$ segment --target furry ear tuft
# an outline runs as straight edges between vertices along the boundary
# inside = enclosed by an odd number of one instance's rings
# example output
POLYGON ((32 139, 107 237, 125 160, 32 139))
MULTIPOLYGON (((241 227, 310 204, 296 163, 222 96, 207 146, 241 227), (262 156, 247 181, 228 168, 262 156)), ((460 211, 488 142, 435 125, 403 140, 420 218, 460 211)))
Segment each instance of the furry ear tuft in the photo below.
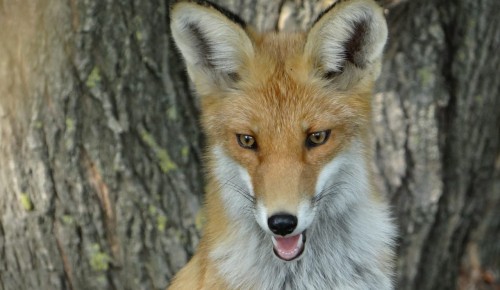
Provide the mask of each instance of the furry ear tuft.
POLYGON ((238 79, 239 71, 253 55, 253 44, 245 30, 245 24, 240 18, 228 11, 208 2, 181 2, 173 5, 171 12, 171 30, 175 42, 185 60, 189 75, 200 93, 214 85, 218 87, 228 85, 238 79))
POLYGON ((373 0, 351 0, 349 1, 338 1, 323 13, 318 18, 309 32, 305 47, 305 53, 313 62, 314 67, 319 69, 323 76, 328 78, 342 74, 347 69, 354 67, 362 70, 371 68, 372 65, 380 61, 385 43, 387 39, 387 27, 381 6, 380 8, 373 0))

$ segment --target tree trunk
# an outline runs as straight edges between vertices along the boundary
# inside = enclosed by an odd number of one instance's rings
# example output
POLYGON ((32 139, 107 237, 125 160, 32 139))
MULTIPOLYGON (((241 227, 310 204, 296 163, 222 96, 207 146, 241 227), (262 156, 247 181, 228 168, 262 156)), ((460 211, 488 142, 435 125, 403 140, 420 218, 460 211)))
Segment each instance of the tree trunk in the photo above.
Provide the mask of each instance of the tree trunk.
MULTIPOLYGON (((203 139, 198 126, 198 106, 187 80, 183 64, 170 38, 168 3, 162 1, 0 0, 0 289, 165 289, 170 279, 187 261, 197 245, 204 215, 200 211, 203 193, 202 155, 203 139)), ((499 4, 497 0, 471 0, 386 2, 391 33, 383 71, 374 99, 376 164, 381 188, 391 200, 400 229, 397 289, 454 289, 471 285, 484 286, 485 268, 498 272, 500 220, 498 213, 500 194, 499 172, 500 84, 497 73, 500 62, 499 4)), ((228 1, 217 1, 261 29, 295 30, 307 27, 330 1, 228 1)))
POLYGON ((0 1, 2 31, 1 70, 1 92, 0 205, 0 289, 152 289, 164 289, 172 275, 185 263, 197 244, 200 223, 197 219, 202 191, 201 151, 196 104, 189 91, 182 64, 169 38, 168 4, 163 1, 45 1, 0 1))
POLYGON ((375 95, 376 120, 374 125, 376 134, 376 161, 382 177, 382 187, 392 200, 400 228, 398 268, 398 289, 456 289, 460 270, 464 279, 460 284, 464 290, 471 281, 466 281, 471 271, 468 261, 480 253, 470 252, 470 247, 485 250, 484 255, 495 255, 497 266, 500 256, 498 250, 498 220, 499 190, 494 188, 495 172, 498 179, 500 111, 500 84, 497 74, 500 63, 500 35, 498 13, 500 9, 500 2, 495 0, 459 0, 455 1, 408 1, 389 12, 390 41, 387 50, 382 76, 379 81, 379 93, 375 95), (493 222, 492 217, 496 219, 497 228, 492 231, 483 230, 493 222), (496 250, 488 249, 496 242, 496 250), (490 235, 497 239, 487 240, 490 235))

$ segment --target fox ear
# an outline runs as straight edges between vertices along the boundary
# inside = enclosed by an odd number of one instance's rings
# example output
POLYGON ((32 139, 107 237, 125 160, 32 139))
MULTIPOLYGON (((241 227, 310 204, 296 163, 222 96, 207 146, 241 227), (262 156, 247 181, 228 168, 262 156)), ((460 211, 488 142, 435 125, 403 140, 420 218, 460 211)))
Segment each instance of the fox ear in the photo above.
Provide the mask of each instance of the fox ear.
POLYGON ((231 85, 238 77, 239 71, 253 55, 253 44, 245 30, 245 23, 237 16, 213 4, 206 2, 181 2, 173 5, 171 12, 171 31, 175 42, 185 60, 189 76, 201 94, 215 85, 219 88, 231 85))
POLYGON ((325 79, 347 74, 350 80, 344 80, 351 83, 357 74, 362 72, 366 73, 367 69, 376 78, 379 72, 379 65, 388 32, 383 10, 373 0, 355 0, 345 1, 339 0, 322 13, 308 33, 304 51, 306 56, 311 60, 315 70, 319 71, 325 79))

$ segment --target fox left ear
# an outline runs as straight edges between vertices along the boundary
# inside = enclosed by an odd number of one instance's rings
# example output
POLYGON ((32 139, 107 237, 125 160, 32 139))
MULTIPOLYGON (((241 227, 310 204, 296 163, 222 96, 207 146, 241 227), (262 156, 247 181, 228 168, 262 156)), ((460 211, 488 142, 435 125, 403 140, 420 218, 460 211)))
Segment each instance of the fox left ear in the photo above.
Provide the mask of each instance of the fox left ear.
POLYGON ((171 12, 171 32, 176 44, 185 60, 189 76, 194 83, 199 94, 203 95, 215 88, 219 89, 231 86, 234 81, 238 79, 240 71, 253 55, 253 44, 245 29, 245 23, 237 16, 228 11, 209 2, 199 1, 186 1, 173 4, 171 12))
POLYGON ((387 27, 382 8, 371 0, 353 0, 345 1, 339 0, 321 14, 308 33, 304 53, 311 60, 315 70, 319 70, 323 77, 328 78, 347 74, 349 80, 344 80, 344 86, 353 81, 362 72, 371 74, 374 79, 378 77, 381 57, 387 38, 387 27))

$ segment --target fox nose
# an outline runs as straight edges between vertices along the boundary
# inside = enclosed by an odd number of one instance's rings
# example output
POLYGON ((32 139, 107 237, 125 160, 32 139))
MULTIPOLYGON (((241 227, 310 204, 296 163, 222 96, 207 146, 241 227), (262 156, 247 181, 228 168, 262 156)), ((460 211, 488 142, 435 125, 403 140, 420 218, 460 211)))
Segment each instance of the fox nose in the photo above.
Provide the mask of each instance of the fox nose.
POLYGON ((277 214, 268 218, 268 225, 270 230, 274 233, 278 235, 284 236, 293 232, 295 229, 297 225, 297 217, 289 214, 277 214))

